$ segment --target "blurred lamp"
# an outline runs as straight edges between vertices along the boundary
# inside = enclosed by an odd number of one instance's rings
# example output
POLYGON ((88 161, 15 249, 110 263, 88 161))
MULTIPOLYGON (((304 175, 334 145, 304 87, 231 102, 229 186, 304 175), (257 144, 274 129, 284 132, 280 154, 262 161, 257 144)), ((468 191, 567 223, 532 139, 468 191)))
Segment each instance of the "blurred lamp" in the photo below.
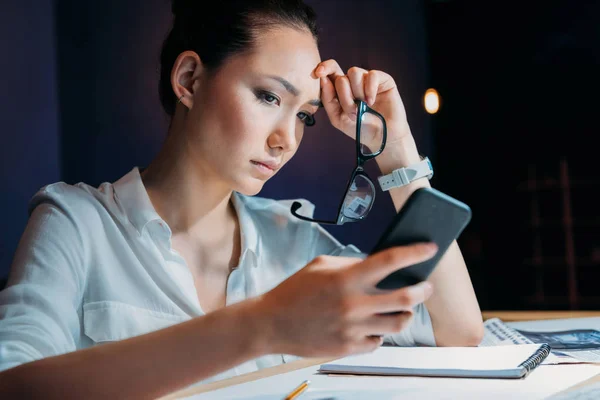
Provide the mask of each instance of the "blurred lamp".
POLYGON ((424 99, 424 106, 427 112, 431 114, 435 114, 439 110, 440 104, 440 98, 438 93, 435 89, 431 88, 425 92, 424 99))

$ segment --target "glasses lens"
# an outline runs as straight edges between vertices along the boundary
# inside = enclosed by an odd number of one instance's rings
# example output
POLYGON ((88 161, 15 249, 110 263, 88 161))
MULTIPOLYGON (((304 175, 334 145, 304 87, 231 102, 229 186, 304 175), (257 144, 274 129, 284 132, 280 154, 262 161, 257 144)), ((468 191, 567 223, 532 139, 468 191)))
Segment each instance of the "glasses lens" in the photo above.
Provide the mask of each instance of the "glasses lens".
POLYGON ((375 192, 374 186, 369 179, 362 175, 356 175, 346 194, 343 207, 343 215, 348 218, 357 219, 363 218, 367 215, 371 208, 374 200, 375 192))
POLYGON ((379 151, 382 145, 384 126, 382 120, 379 116, 368 111, 367 111, 362 115, 361 122, 360 140, 361 144, 361 153, 366 156, 371 155, 379 151))

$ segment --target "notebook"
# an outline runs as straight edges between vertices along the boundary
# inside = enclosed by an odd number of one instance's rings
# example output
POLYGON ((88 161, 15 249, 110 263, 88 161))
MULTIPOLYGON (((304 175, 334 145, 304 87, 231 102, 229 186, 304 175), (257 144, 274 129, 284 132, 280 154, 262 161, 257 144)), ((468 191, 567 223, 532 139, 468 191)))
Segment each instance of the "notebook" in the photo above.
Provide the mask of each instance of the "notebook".
POLYGON ((547 344, 523 344, 515 345, 484 347, 381 347, 370 353, 349 356, 321 365, 318 371, 322 373, 337 374, 370 375, 415 376, 440 377, 489 378, 510 378, 515 379, 524 378, 541 363, 549 354, 552 348, 547 344))

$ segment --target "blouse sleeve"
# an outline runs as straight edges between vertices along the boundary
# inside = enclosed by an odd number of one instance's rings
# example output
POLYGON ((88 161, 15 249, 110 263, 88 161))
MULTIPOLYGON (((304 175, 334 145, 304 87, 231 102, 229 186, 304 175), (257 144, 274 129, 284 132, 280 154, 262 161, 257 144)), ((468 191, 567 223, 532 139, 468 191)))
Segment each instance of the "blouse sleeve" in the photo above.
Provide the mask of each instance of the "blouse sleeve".
POLYGON ((42 358, 76 350, 81 327, 80 320, 80 309, 85 278, 84 270, 84 246, 78 225, 69 208, 56 197, 42 189, 30 202, 30 216, 14 257, 6 288, 0 292, 0 371, 42 358))

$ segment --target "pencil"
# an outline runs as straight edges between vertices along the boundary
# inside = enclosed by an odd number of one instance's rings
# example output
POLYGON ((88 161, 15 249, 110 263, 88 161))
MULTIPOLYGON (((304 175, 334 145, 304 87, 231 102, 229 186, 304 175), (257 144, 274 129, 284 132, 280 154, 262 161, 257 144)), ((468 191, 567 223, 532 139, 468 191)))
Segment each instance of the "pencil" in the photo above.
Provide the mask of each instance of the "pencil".
POLYGON ((291 400, 295 399, 306 390, 310 382, 309 380, 306 380, 303 382, 296 388, 290 393, 286 396, 284 400, 291 400))

